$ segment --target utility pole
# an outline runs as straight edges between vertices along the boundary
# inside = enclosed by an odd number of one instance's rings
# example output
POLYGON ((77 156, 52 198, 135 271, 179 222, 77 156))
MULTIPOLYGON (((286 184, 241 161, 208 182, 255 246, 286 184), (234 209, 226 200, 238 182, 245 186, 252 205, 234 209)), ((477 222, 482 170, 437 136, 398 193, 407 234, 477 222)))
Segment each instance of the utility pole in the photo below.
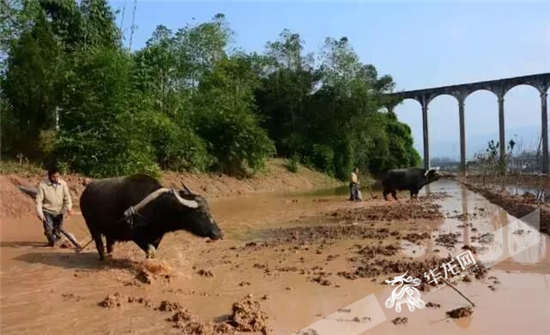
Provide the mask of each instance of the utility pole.
POLYGON ((132 21, 130 37, 129 44, 129 50, 131 51, 132 48, 133 38, 136 26, 135 23, 135 17, 137 6, 137 0, 134 0, 134 3, 132 17, 132 21))
POLYGON ((125 16, 126 4, 126 0, 125 0, 123 5, 120 24, 120 29, 123 34, 124 34, 124 22, 125 16))

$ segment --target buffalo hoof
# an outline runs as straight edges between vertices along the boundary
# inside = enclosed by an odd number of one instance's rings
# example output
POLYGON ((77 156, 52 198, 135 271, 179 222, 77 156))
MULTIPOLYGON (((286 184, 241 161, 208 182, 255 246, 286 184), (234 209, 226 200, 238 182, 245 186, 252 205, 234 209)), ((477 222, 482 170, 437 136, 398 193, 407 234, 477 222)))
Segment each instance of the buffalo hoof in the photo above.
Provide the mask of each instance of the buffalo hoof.
POLYGON ((156 250, 154 246, 150 245, 149 244, 148 249, 146 254, 146 258, 151 259, 155 258, 156 250))

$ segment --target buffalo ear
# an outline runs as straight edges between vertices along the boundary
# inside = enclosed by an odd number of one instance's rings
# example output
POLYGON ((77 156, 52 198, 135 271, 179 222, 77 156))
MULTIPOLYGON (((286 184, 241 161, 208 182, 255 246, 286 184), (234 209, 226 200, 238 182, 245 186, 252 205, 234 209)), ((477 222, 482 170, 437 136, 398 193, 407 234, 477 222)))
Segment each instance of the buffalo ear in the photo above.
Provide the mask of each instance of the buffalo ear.
POLYGON ((430 168, 432 169, 428 169, 425 173, 424 175, 427 177, 433 176, 436 172, 436 169, 430 168))
POLYGON ((184 194, 189 195, 193 194, 193 193, 186 185, 182 183, 183 189, 184 194))

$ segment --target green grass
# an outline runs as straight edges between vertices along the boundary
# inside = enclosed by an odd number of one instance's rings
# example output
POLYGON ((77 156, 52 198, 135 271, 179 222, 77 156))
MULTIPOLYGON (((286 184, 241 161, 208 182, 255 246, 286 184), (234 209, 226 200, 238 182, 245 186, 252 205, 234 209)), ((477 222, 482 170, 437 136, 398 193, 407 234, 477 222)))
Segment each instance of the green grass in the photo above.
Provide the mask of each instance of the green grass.
POLYGON ((23 161, 24 162, 19 162, 15 160, 2 160, 0 163, 0 175, 10 174, 14 174, 31 175, 43 174, 44 172, 43 168, 39 165, 23 161))

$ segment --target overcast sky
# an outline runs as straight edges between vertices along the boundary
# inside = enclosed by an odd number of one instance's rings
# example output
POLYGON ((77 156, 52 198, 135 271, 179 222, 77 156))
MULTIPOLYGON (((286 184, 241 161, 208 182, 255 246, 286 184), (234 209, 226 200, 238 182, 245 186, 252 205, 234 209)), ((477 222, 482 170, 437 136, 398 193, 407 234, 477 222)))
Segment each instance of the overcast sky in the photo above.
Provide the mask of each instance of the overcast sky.
MULTIPOLYGON (((392 74, 398 90, 417 89, 539 73, 550 72, 550 1, 315 1, 176 1, 141 1, 137 3, 135 23, 138 27, 134 36, 133 49, 142 48, 157 25, 163 24, 174 30, 189 24, 207 21, 217 13, 224 13, 235 35, 233 44, 247 51, 263 51, 267 41, 275 40, 284 27, 299 33, 305 41, 307 51, 318 51, 327 36, 338 38, 346 35, 363 63, 375 64, 380 74, 392 74)), ((540 135, 540 96, 533 87, 520 86, 509 91, 505 98, 507 140, 514 135, 526 147, 535 147, 540 135)), ((459 153, 458 130, 458 107, 453 97, 441 96, 430 103, 430 140, 432 156, 447 156, 458 158, 459 153)), ((478 150, 481 142, 498 133, 498 114, 496 96, 480 90, 466 99, 466 128, 468 156, 478 150)), ((419 104, 409 99, 396 108, 397 116, 412 127, 416 149, 422 152, 421 113, 419 104)), ((115 10, 126 7, 123 28, 127 33, 131 24, 133 0, 109 1, 115 10)))

